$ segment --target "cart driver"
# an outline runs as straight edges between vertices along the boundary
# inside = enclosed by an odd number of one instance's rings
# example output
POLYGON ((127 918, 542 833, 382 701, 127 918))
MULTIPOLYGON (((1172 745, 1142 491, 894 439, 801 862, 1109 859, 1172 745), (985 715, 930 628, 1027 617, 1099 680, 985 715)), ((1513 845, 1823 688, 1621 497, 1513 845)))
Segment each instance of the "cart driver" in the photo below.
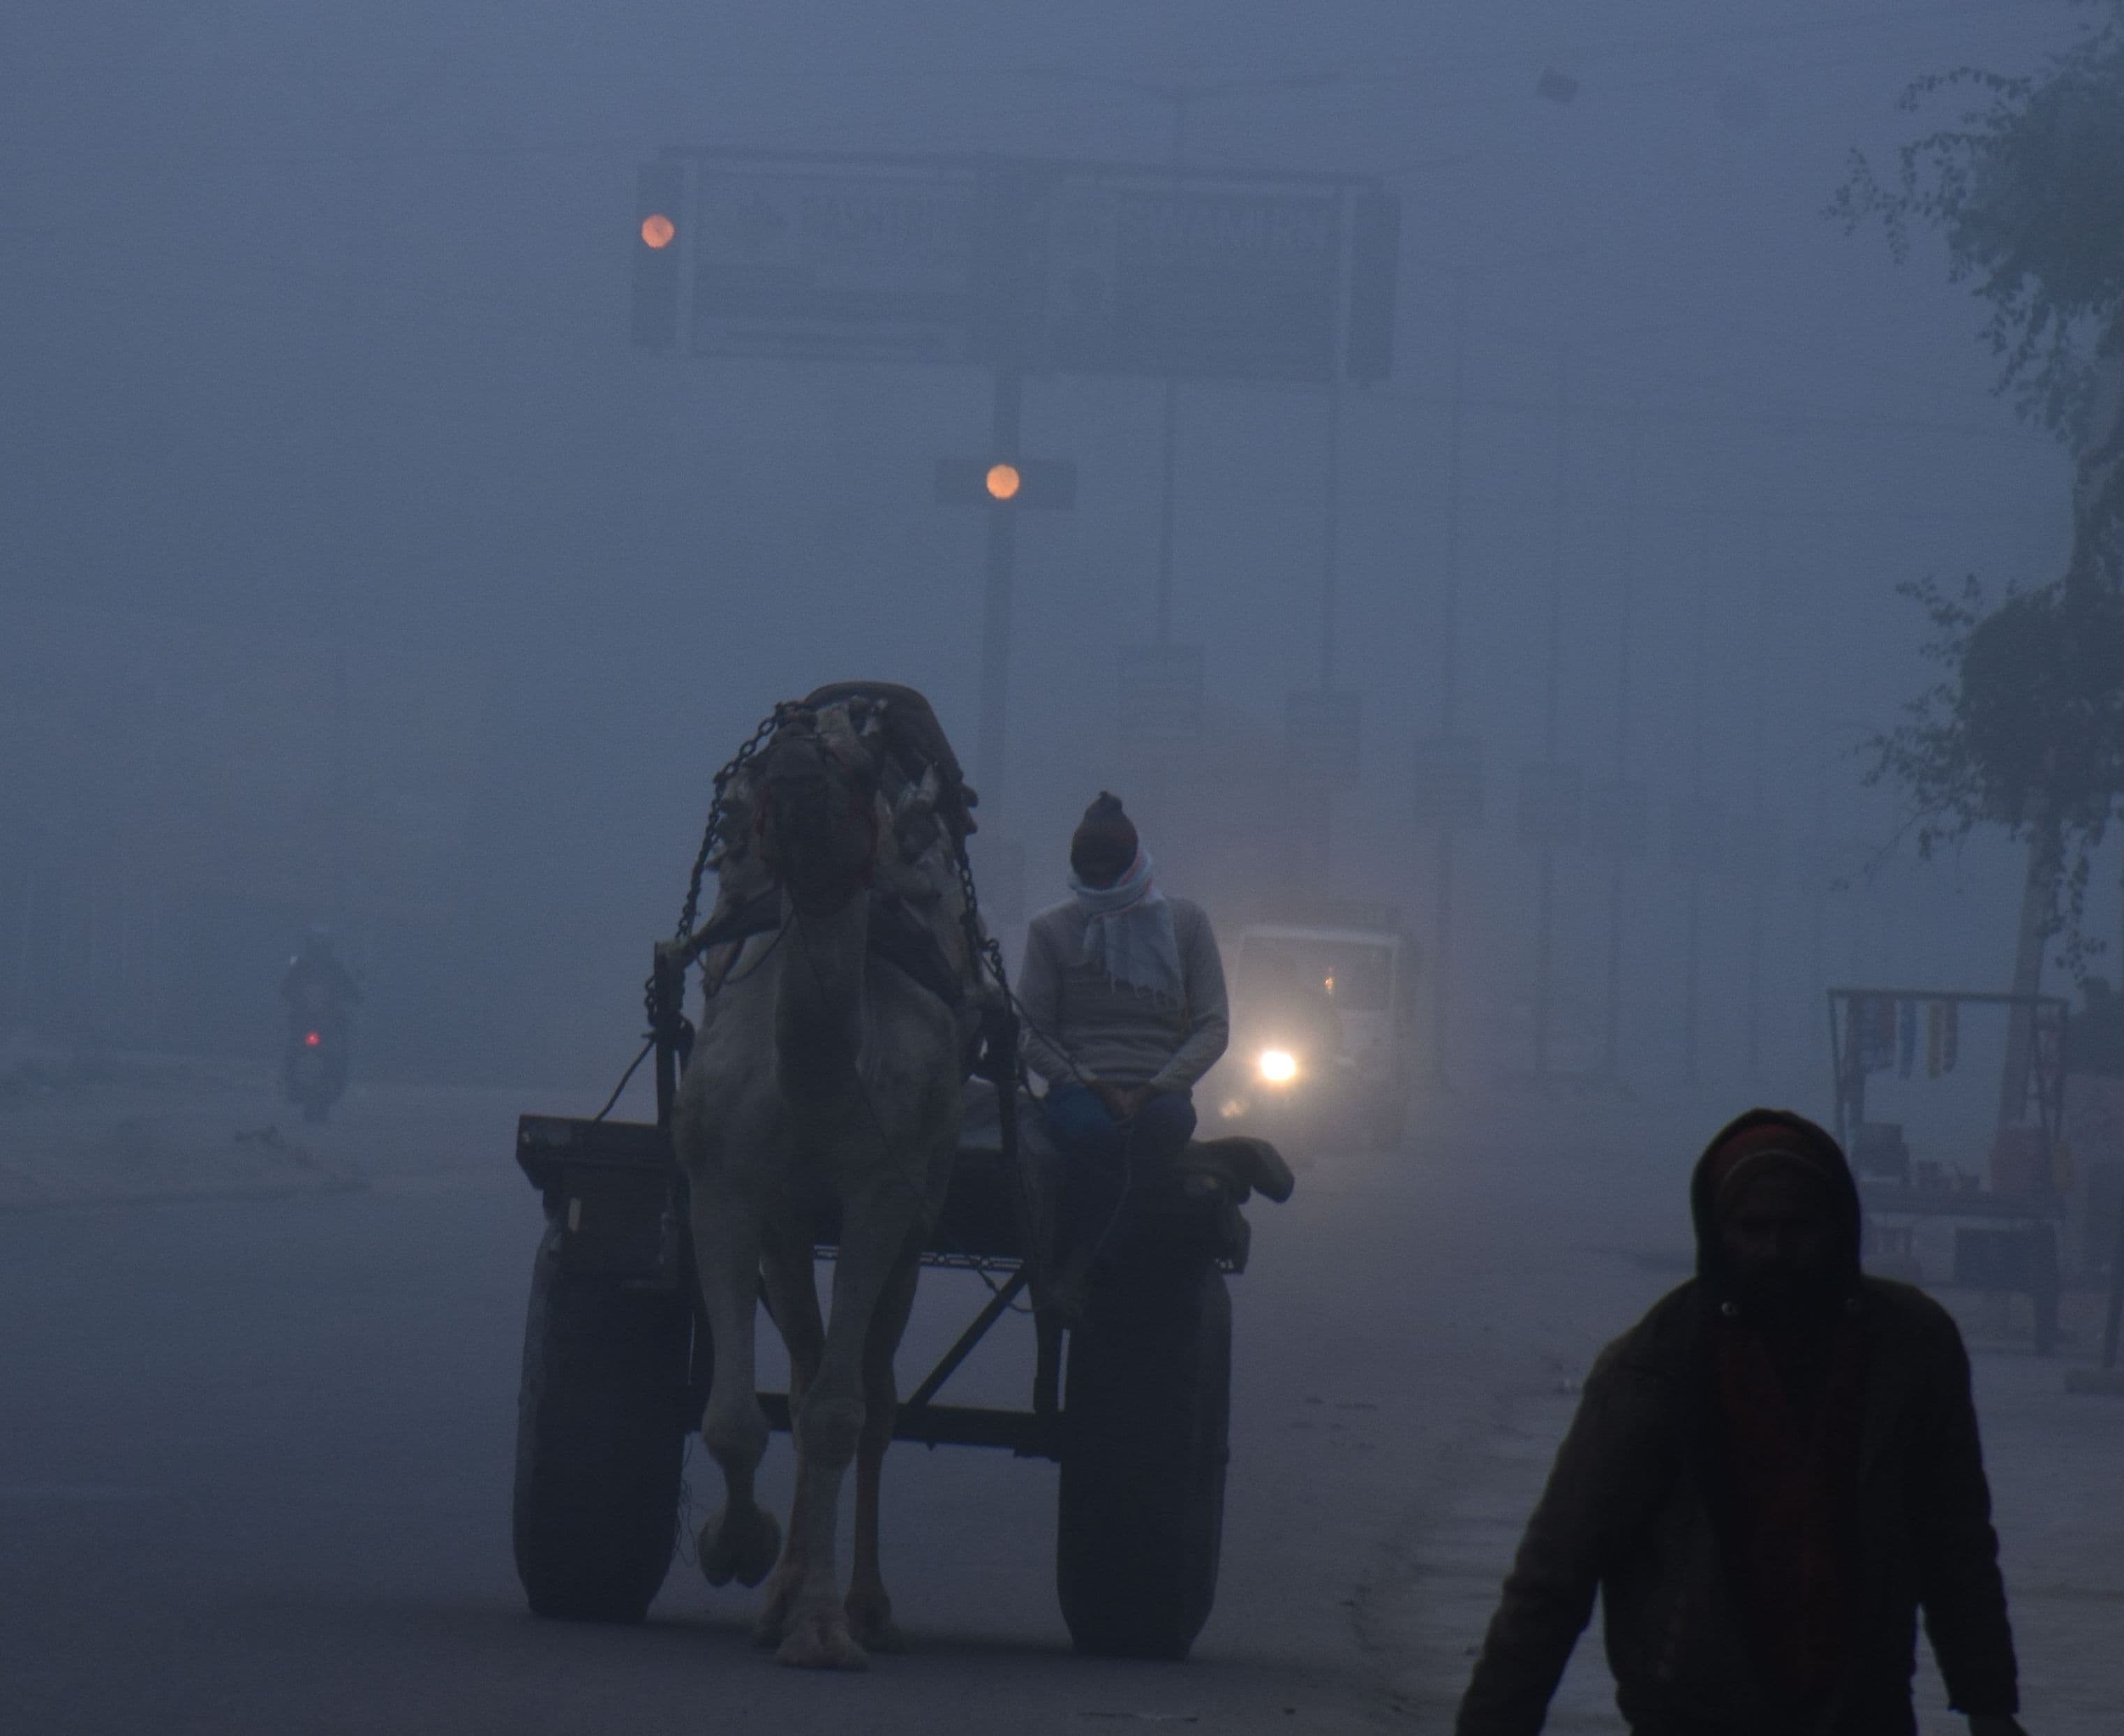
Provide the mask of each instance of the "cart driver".
POLYGON ((1064 1260, 1058 1289, 1066 1307, 1115 1227, 1130 1174, 1172 1164, 1185 1148, 1196 1124, 1191 1090, 1227 1047, 1229 1004, 1220 955, 1207 916, 1196 904, 1163 894, 1121 801, 1103 791, 1088 807, 1071 841, 1072 897, 1038 914, 1030 923, 1018 987, 1028 1065, 1046 1080, 1045 1124, 1062 1167, 1064 1260))

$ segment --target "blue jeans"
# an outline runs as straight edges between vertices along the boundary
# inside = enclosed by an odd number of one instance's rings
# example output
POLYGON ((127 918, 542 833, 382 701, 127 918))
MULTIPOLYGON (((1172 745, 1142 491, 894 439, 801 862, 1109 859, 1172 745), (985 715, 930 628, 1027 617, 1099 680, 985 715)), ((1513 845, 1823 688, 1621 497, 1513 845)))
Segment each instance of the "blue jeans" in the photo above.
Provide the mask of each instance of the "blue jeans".
POLYGON ((1063 1227, 1066 1253, 1089 1252, 1101 1244, 1116 1216, 1132 1169, 1139 1174, 1169 1166, 1186 1148, 1197 1122, 1189 1093, 1155 1091, 1126 1127, 1118 1124, 1097 1092, 1074 1083, 1051 1088, 1044 1101, 1044 1116, 1049 1136, 1062 1161, 1063 1227))

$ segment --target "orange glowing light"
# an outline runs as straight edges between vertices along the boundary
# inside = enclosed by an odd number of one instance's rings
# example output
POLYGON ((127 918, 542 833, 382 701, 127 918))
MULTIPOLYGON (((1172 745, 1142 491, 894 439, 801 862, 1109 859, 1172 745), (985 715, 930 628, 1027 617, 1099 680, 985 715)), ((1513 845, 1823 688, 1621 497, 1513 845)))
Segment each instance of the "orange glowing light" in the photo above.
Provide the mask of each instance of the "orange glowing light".
POLYGON ((641 228, 641 236, 645 245, 654 250, 660 250, 670 245, 675 237, 675 225, 669 217, 660 213, 656 213, 644 218, 641 228))
POLYGON ((996 463, 987 471, 984 483, 989 496, 999 501, 1008 501, 1017 495, 1022 485, 1022 479, 1017 468, 1008 463, 996 463))
POLYGON ((315 1032, 311 1032, 305 1034, 304 1042, 306 1047, 315 1047, 321 1046, 321 1033, 315 1032))

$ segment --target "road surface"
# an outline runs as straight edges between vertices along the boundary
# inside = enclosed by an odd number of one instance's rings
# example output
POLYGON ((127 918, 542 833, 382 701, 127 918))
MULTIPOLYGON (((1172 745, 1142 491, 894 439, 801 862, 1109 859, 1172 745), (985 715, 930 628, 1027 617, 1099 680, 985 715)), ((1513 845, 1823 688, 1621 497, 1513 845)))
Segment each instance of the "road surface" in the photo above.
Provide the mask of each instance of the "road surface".
MULTIPOLYGON (((583 1106, 489 1094, 357 1092, 324 1140, 366 1186, 350 1193, 0 1213, 0 1708, 7 1730, 227 1736, 438 1732, 700 1736, 704 1731, 1123 1733, 1161 1726, 1229 1733, 1444 1729, 1514 1537, 1592 1353, 1686 1268, 1684 1180, 1695 1142, 1720 1117, 1497 1106, 1432 1117, 1400 1154, 1320 1156, 1285 1207, 1256 1205, 1253 1268, 1235 1282, 1235 1413, 1224 1562, 1216 1611, 1186 1666, 1074 1658, 1052 1593, 1055 1468, 994 1453, 896 1447, 887 1467, 886 1572, 914 1650, 854 1677, 782 1672, 746 1643, 754 1593, 712 1591, 680 1561, 645 1628, 612 1630, 537 1622, 524 1612, 509 1555, 509 1494, 521 1310, 539 1207, 510 1160, 515 1110, 583 1106)), ((2090 1541, 2086 1515, 2099 1510, 2113 1544, 2124 1401, 2064 1400, 2055 1370, 2004 1341, 1979 1363, 2008 1458, 1995 1469, 2014 1566, 2041 1609, 2034 1736, 2097 1732, 2124 1691, 2124 1663, 2090 1643, 2124 1605, 2119 1550, 2090 1541)), ((1023 1402, 1030 1332, 1009 1321, 947 1390, 961 1402, 1023 1402)), ((902 1369, 905 1386, 977 1304, 970 1277, 931 1273, 902 1369)), ((1596 1645, 1575 1662, 1551 1728, 1616 1730, 1596 1645)), ((693 1494, 710 1498, 714 1475, 696 1449, 693 1494)), ((788 1449, 777 1439, 770 1490, 781 1496, 788 1449)))

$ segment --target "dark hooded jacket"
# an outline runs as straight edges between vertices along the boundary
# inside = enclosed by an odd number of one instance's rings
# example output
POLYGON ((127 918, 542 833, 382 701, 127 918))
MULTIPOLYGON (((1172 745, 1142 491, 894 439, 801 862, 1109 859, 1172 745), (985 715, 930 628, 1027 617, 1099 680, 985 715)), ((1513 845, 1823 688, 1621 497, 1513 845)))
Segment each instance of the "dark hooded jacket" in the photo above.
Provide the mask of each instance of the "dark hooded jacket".
POLYGON ((1827 1133, 1800 1117, 1758 1109, 1722 1130, 1696 1169, 1691 1194, 1699 1247, 1698 1276, 1666 1296, 1598 1358, 1506 1585, 1458 1716, 1456 1736, 1534 1736, 1599 1593, 1608 1657, 1623 1717, 1640 1736, 1915 1736, 1911 1690, 1919 1611, 1954 1706, 1966 1714, 2017 1710, 2016 1668, 1963 1344, 1949 1315, 1915 1288, 1859 1274, 1860 1202, 1842 1153, 1827 1133), (1844 1227, 1842 1306, 1863 1331, 1865 1370, 1849 1563, 1850 1618, 1838 1682, 1824 1702, 1797 1723, 1772 1688, 1737 1586, 1731 1471, 1712 1349, 1720 1324, 1737 1320, 1739 1306, 1722 1259, 1705 1169, 1714 1154, 1735 1135, 1774 1125, 1790 1132, 1832 1180, 1844 1227))

